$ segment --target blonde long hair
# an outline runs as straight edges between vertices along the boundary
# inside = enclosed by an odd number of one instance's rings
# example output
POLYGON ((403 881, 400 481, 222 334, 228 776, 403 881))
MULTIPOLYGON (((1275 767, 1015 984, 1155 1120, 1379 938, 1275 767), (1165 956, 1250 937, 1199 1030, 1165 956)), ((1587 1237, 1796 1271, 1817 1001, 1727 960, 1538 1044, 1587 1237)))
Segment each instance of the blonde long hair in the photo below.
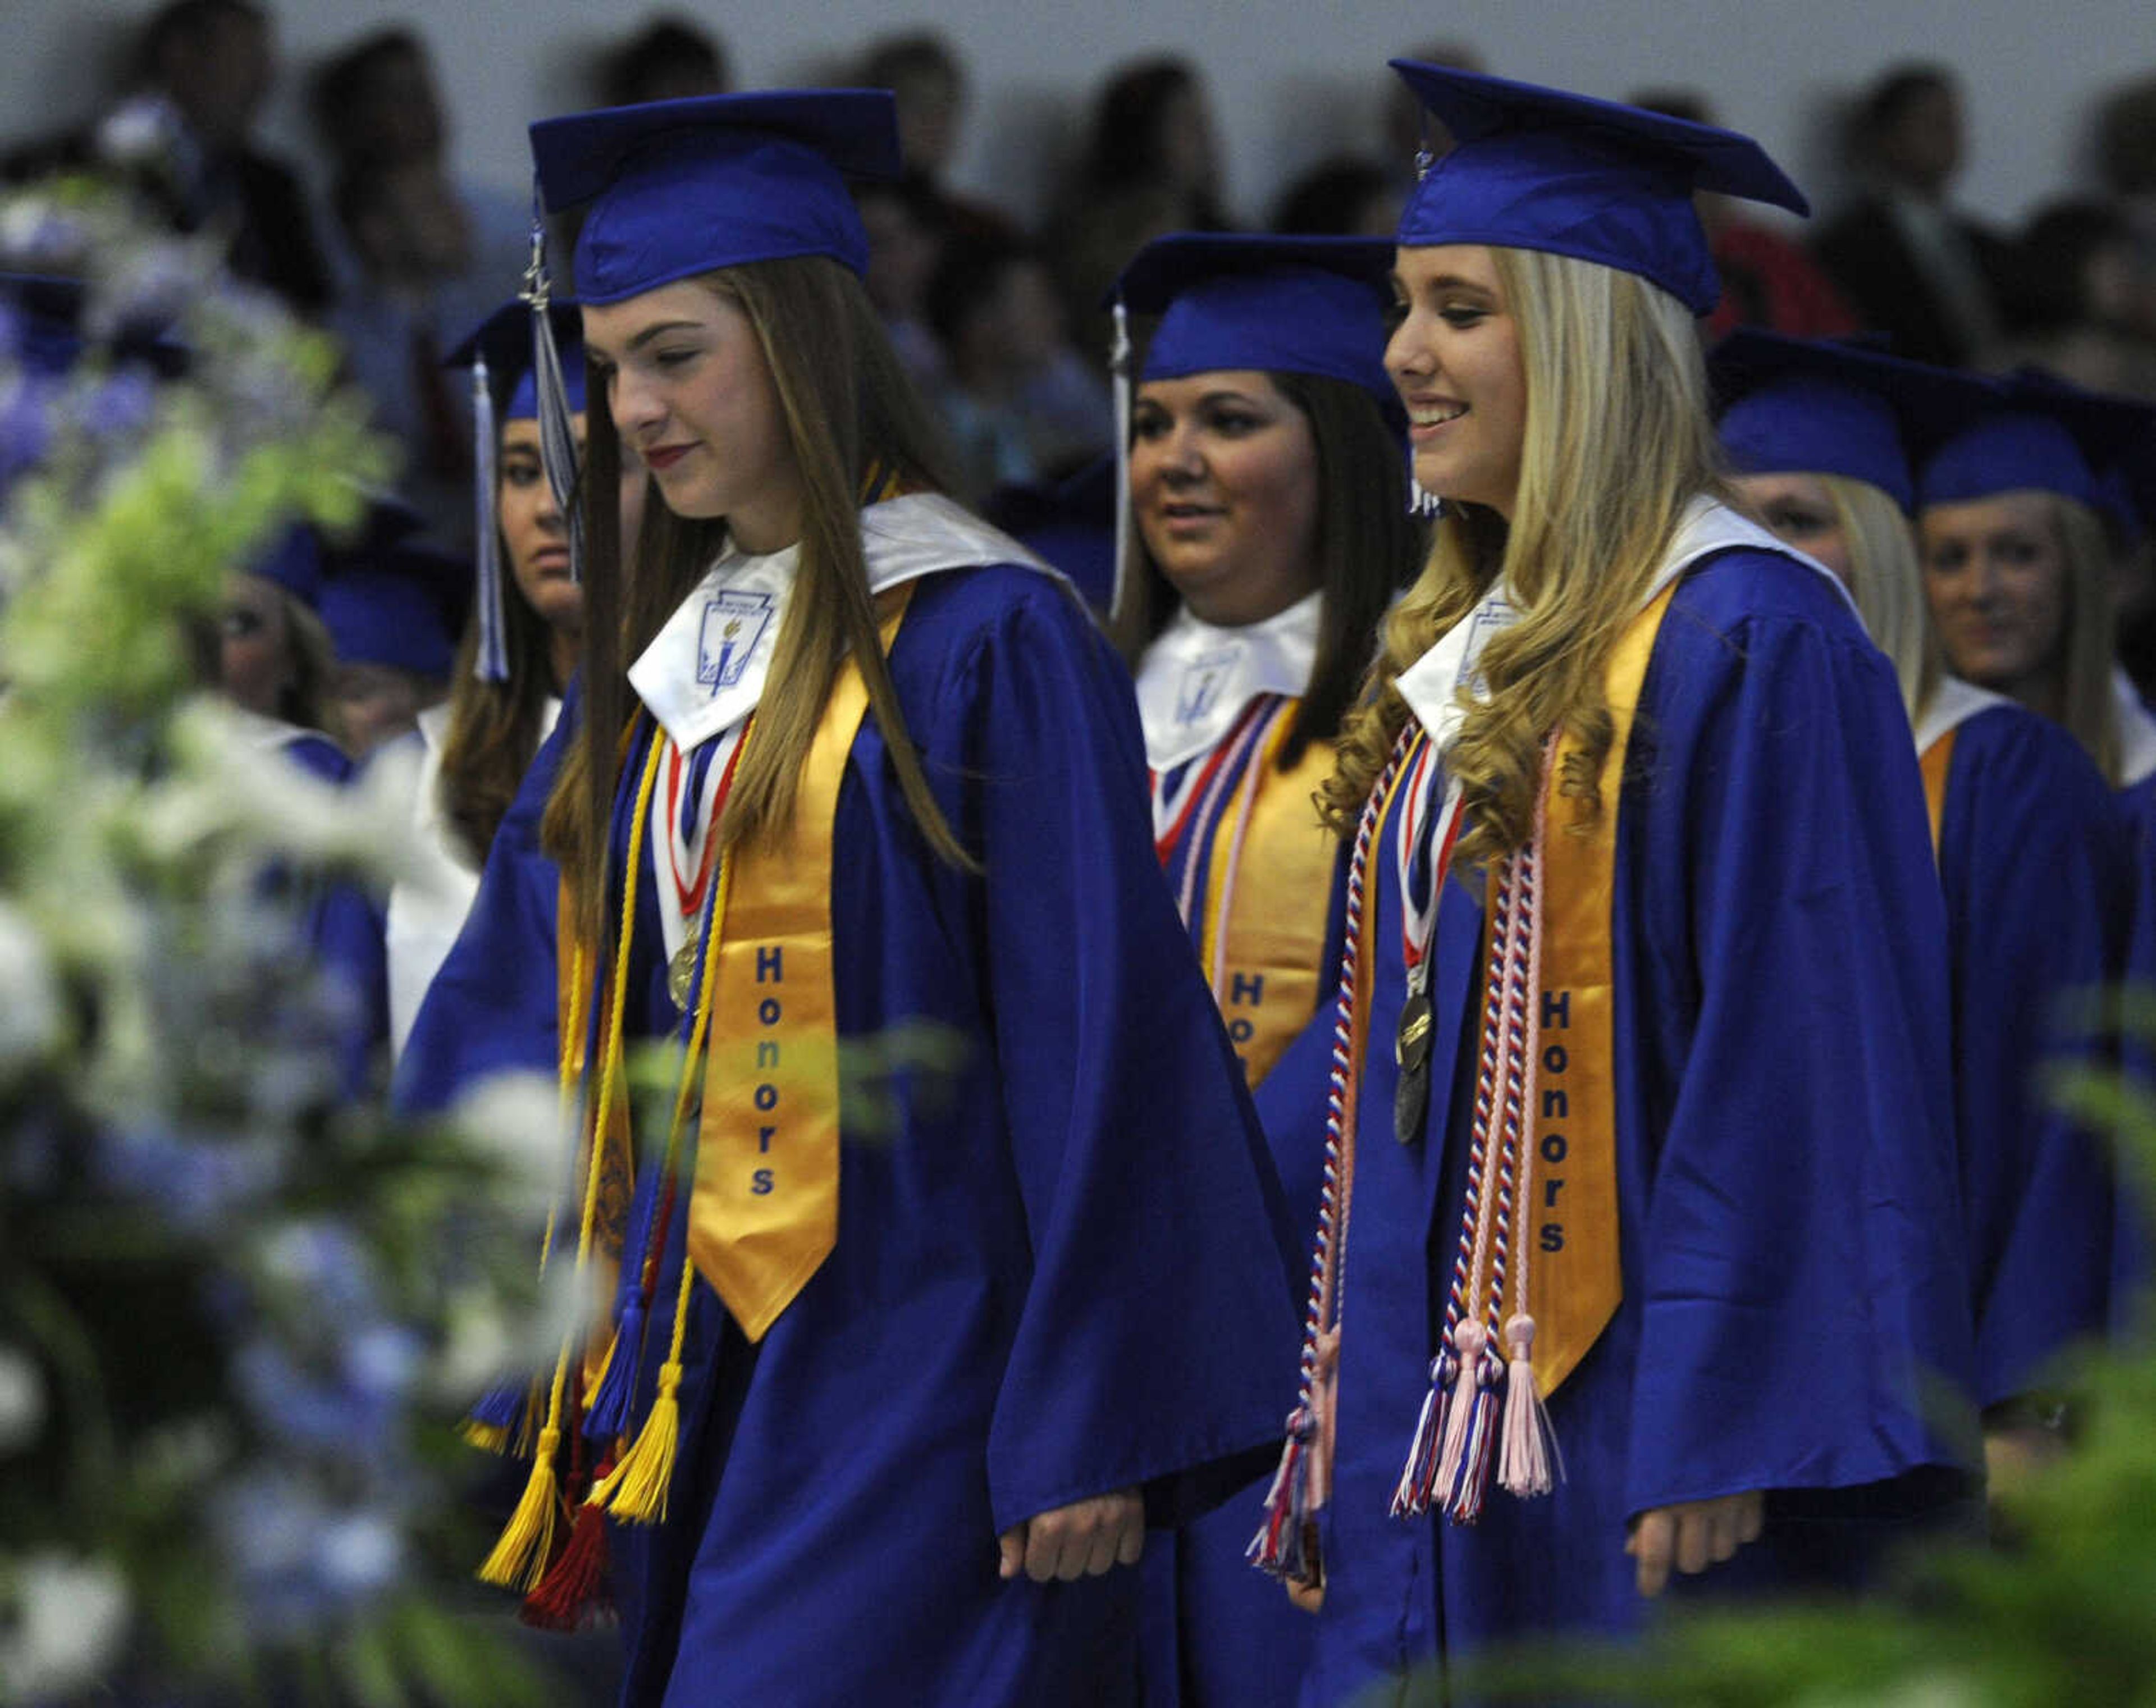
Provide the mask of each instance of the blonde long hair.
POLYGON ((1894 666, 1906 710, 1913 725, 1936 691, 1943 671, 1942 650, 1931 623, 1915 535, 1908 518, 1890 495, 1871 483, 1845 475, 1818 474, 1847 543, 1853 571, 1852 594, 1868 635, 1894 666))
POLYGON ((1505 301, 1517 326, 1527 401, 1521 471, 1511 522, 1477 505, 1448 505, 1421 575, 1388 623, 1368 695, 1342 736, 1336 771, 1318 797, 1327 821, 1348 833, 1409 713, 1394 680, 1467 613, 1502 574, 1522 614, 1517 624, 1490 640, 1481 656, 1484 697, 1471 700, 1447 762, 1471 818, 1458 852, 1466 868, 1486 867, 1527 839, 1540 781, 1543 739, 1562 725, 1583 740, 1582 763, 1561 784, 1584 819, 1601 809, 1596 781, 1614 734, 1603 685, 1607 660, 1622 630, 1635 614, 1690 502, 1703 494, 1726 499, 1708 409, 1703 361, 1691 314, 1676 298, 1629 273, 1541 251, 1491 249, 1505 301))
POLYGON ((2051 494, 2053 512, 2066 566, 2067 612, 2062 723, 2083 746, 2115 787, 2121 782, 2122 737, 2112 684, 2116 623, 2111 582, 2112 553, 2102 521, 2094 510, 2063 495, 2051 494))
MULTIPOLYGON (((871 471, 913 490, 946 488, 940 440, 855 276, 834 261, 813 255, 752 263, 701 276, 696 282, 738 305, 752 326, 770 368, 803 493, 799 563, 756 723, 717 828, 721 848, 774 836, 791 823, 800 773, 839 669, 850 657, 860 670, 903 798, 928 846, 943 859, 972 864, 937 806, 912 742, 881 650, 859 515, 871 471)), ((679 518, 652 495, 627 572, 617 560, 619 440, 603 387, 591 388, 583 498, 587 546, 583 720, 548 804, 542 832, 545 850, 564 866, 585 939, 604 946, 603 873, 620 746, 634 706, 624 673, 712 564, 724 536, 724 521, 679 518)))

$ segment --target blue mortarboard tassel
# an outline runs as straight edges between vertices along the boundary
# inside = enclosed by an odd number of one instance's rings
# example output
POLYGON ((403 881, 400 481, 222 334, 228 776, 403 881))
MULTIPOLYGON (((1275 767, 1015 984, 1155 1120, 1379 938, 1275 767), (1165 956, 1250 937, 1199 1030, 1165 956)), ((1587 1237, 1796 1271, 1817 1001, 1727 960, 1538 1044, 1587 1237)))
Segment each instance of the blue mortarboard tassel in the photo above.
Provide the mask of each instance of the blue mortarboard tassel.
POLYGON ((581 583, 583 554, 582 518, 577 500, 578 464, 567 388, 549 310, 551 285, 546 263, 544 224, 536 192, 530 256, 522 295, 532 310, 533 374, 537 393, 542 457, 545 474, 567 529, 571 579, 581 583))
POLYGON ((483 351, 476 355, 471 369, 475 435, 477 647, 474 669, 475 679, 485 683, 504 683, 509 678, 499 536, 495 511, 498 476, 497 438, 488 366, 483 351))

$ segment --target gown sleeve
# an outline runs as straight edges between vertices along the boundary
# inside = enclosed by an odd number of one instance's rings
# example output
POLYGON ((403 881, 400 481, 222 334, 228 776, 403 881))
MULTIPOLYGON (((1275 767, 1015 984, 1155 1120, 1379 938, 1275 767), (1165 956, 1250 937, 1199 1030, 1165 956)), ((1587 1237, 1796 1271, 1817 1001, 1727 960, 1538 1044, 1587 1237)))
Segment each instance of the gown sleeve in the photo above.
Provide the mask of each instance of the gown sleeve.
POLYGON ((1957 1116, 1975 1302, 1981 1403, 2010 1400, 2040 1380, 2044 1362, 2074 1338, 2102 1327, 2108 1304, 2112 1189, 2099 1142, 2060 1110, 2047 1107, 2041 1079, 2049 1065, 2069 1059, 2093 1064, 2102 1056, 2099 1028, 2075 1022, 2066 1005, 2112 977, 2121 947, 2115 936, 2126 909, 2123 849, 2112 797, 2103 778, 2066 731, 2035 716, 2004 709, 1965 725, 1956 744, 1943 827, 1941 865, 1954 961, 1957 1116))
POLYGON ((539 849, 539 824, 563 753, 578 721, 573 683, 554 732, 540 748, 489 849, 479 890, 465 924, 422 1002, 396 1075, 396 1105, 407 1116, 441 1113, 472 1085, 492 1075, 514 1071, 557 1072, 559 1058, 557 945, 559 869, 539 849))
POLYGON ((975 646, 947 706, 963 706, 962 769, 968 778, 952 821, 983 867, 974 926, 1032 1269, 990 1426, 987 1468, 997 1529, 1078 1499, 1142 1485, 1152 1523, 1177 1524, 1251 1478, 1276 1449, 1296 1346, 1290 1279, 1296 1263, 1273 1172, 1233 1054, 1160 874, 1146 817, 1146 775, 1135 705, 1120 667, 1072 598, 1045 580, 975 646))
POLYGON ((1890 669, 1825 590, 1780 595, 1783 608, 1721 628, 1678 602, 1663 626, 1634 737, 1650 750, 1629 773, 1620 823, 1620 979, 1630 957, 1636 999, 1618 1034, 1620 1101, 1630 1064, 1654 1139, 1643 1225, 1628 1232, 1642 1310, 1626 1482, 1629 1511, 1748 1490, 1848 1489, 1955 1459, 1930 1426, 1933 1408, 1972 1386, 1970 1331, 1949 1104, 1944 919, 1915 759, 1890 669), (1647 930, 1623 931, 1628 907, 1647 930))

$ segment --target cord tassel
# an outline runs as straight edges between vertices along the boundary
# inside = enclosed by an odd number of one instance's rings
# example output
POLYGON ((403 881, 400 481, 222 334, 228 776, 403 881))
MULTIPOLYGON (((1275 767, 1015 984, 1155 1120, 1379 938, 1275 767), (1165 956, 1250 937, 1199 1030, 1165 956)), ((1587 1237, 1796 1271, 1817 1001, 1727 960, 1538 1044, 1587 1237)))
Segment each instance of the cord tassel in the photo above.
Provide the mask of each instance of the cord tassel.
POLYGON ((522 1424, 534 1397, 531 1384, 516 1385, 504 1383, 489 1391, 471 1409, 459 1433, 469 1444, 497 1454, 508 1453, 523 1432, 522 1424))
POLYGON ((533 371, 538 406, 542 468, 567 531, 571 579, 581 582, 584 556, 581 509, 578 502, 579 470, 567 389, 551 317, 551 281, 546 259, 544 221, 535 188, 530 254, 521 295, 532 310, 533 371))
POLYGON ((1532 1366, 1532 1350, 1536 1328, 1532 1318, 1522 1314, 1509 1319, 1505 1331, 1511 1357, 1507 1367, 1502 1446, 1497 1470, 1499 1485, 1517 1497, 1546 1495, 1563 1476, 1563 1459, 1543 1400, 1537 1389, 1532 1366))
POLYGON ((678 1447, 680 1421, 679 1389, 683 1377, 683 1366, 670 1361, 660 1367, 656 1398, 634 1442, 612 1472, 594 1487, 589 1500, 622 1521, 645 1524, 665 1521, 678 1447))
POLYGON ((589 1628, 605 1611, 603 1587, 608 1558, 604 1517, 602 1510, 588 1503, 579 1506, 567 1542, 541 1582, 526 1598, 519 1615, 526 1625, 562 1634, 589 1628))
POLYGON ((1470 1455, 1471 1438, 1479 1398, 1485 1332, 1480 1323, 1467 1320, 1455 1329, 1455 1380, 1445 1408, 1444 1428, 1431 1487, 1445 1492, 1442 1505, 1451 1505, 1470 1455))
POLYGON ((1432 1360, 1430 1368, 1430 1383, 1391 1508, 1391 1516, 1396 1518, 1419 1516, 1428 1511, 1446 1423, 1450 1389, 1457 1374, 1455 1359, 1448 1353, 1432 1360))
POLYGON ((625 1304, 599 1380, 591 1397, 583 1428, 586 1439, 595 1442, 611 1439, 626 1431, 634 1397, 636 1372, 640 1367, 646 1308, 640 1293, 632 1295, 625 1304))
POLYGON ((1448 1514, 1455 1524, 1471 1525, 1479 1519, 1488 1486, 1498 1432, 1499 1409, 1495 1387, 1495 1360, 1482 1360, 1476 1372, 1473 1393, 1466 1409, 1468 1416, 1463 1452, 1455 1480, 1449 1490, 1448 1514))
POLYGON ((479 1577, 489 1583, 527 1593, 537 1587, 547 1567, 561 1505, 556 1459, 562 1437, 559 1427, 549 1424, 540 1434, 537 1455, 519 1504, 490 1555, 479 1569, 479 1577))

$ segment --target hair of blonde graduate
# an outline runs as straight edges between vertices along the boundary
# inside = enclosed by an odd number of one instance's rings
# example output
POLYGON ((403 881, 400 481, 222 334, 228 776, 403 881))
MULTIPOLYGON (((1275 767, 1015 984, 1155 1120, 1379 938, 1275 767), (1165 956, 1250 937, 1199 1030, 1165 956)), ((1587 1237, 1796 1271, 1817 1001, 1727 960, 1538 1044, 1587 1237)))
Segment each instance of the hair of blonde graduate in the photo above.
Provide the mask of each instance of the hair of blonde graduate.
POLYGON ((2061 721, 2115 787, 2120 783, 2121 733, 2112 683, 2116 623, 2111 577, 2112 559, 2102 521, 2093 509, 2062 495, 2051 494, 2053 514, 2066 570, 2066 616, 2061 721))
POLYGON ((283 606, 290 648, 292 677, 280 695, 276 716, 290 724, 325 733, 342 746, 347 743, 346 735, 329 703, 329 685, 337 662, 334 641, 320 614, 280 585, 275 589, 283 606))
POLYGON ((1522 615, 1481 654, 1482 697, 1462 699, 1466 715, 1447 760, 1471 817, 1456 852, 1463 869, 1485 869, 1528 839, 1547 735, 1563 726, 1582 742, 1582 754, 1559 785, 1583 823, 1603 809, 1597 781, 1614 736, 1603 679, 1619 635, 1645 604, 1647 589, 1691 502, 1704 495, 1727 500, 1707 407, 1703 359, 1691 313, 1674 297, 1632 274, 1540 251, 1491 249, 1504 305, 1516 321, 1527 397, 1521 471, 1510 521, 1480 505, 1447 505, 1422 573, 1390 618, 1365 700, 1342 734, 1335 772, 1319 793, 1320 809, 1343 835, 1352 829, 1409 712, 1394 679, 1466 615, 1502 574, 1522 615))
POLYGON ((1916 536, 1907 516, 1887 493, 1871 483, 1845 475, 1822 474, 1816 475, 1826 492, 1847 545, 1853 572, 1851 592, 1868 635, 1894 666, 1904 705, 1913 726, 1936 691, 1943 673, 1943 654, 1930 622, 1916 536))
MULTIPOLYGON (((903 798, 928 846, 938 857, 967 867, 973 864, 940 810, 909 736, 880 644, 877 612, 869 588, 860 515, 871 474, 916 491, 947 489, 941 441, 857 277, 835 261, 814 255, 751 263, 702 275, 696 282, 740 307, 753 329, 773 379, 803 495, 798 565, 756 721, 717 828, 721 849, 770 840, 791 824, 801 772, 839 669, 850 657, 859 669, 903 798)), ((625 673, 711 566, 725 538, 725 520, 675 516, 652 490, 629 565, 619 561, 619 440, 604 386, 593 385, 589 399, 583 490, 585 617, 582 675, 584 713, 547 807, 542 846, 563 867, 583 939, 604 948, 607 843, 623 745, 635 705, 625 673)))

